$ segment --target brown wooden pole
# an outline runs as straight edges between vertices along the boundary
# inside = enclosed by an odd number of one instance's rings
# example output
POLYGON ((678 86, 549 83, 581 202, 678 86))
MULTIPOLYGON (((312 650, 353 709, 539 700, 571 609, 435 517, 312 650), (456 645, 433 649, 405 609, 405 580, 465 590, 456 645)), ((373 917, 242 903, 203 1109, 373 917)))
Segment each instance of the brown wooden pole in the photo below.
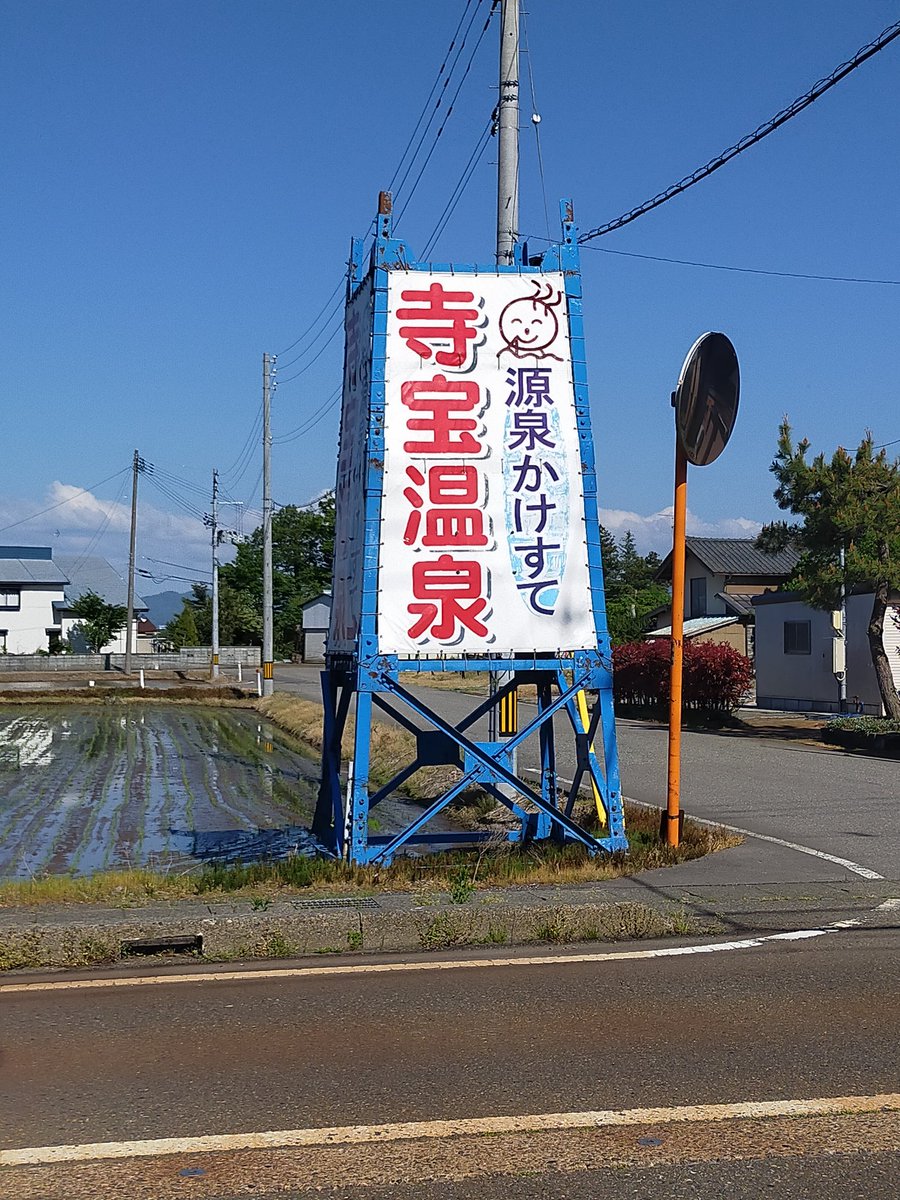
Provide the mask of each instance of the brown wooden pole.
POLYGON ((686 517, 687 503, 687 460, 676 436, 673 549, 672 564, 671 656, 666 827, 666 843, 672 847, 678 847, 680 839, 680 787, 682 700, 686 517))

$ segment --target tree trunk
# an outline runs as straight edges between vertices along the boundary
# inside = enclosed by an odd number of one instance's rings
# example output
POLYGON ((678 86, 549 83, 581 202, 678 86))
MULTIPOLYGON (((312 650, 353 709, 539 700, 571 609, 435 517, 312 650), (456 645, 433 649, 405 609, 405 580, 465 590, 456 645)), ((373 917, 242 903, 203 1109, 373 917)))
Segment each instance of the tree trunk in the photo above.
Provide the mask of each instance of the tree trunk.
POLYGON ((900 720, 900 696, 894 683, 890 664, 883 643, 883 627, 889 596, 889 588, 886 582, 879 582, 876 586, 872 610, 868 626, 867 633, 872 661, 886 715, 895 720, 900 720))

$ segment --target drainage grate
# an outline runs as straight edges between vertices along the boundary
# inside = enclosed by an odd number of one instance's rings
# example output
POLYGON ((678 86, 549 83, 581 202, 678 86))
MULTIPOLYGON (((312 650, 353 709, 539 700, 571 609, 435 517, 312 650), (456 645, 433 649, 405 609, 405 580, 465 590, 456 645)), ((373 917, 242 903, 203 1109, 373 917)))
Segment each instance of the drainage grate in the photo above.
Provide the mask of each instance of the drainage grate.
POLYGON ((149 955, 178 953, 191 954, 203 954, 203 935, 177 935, 129 939, 122 942, 121 951, 123 956, 134 955, 149 955))
POLYGON ((377 901, 371 898, 325 898, 321 899, 297 900, 292 902, 293 907, 307 909, 355 909, 378 910, 381 906, 377 901))

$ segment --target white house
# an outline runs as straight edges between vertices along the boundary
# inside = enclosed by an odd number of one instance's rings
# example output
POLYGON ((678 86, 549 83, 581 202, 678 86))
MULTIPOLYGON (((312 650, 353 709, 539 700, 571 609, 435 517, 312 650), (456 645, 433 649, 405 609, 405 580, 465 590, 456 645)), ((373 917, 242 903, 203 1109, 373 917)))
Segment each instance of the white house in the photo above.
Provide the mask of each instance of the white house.
MULTIPOLYGON (((834 672, 833 648, 836 638, 831 613, 813 609, 789 591, 757 595, 753 600, 756 617, 756 686, 758 707, 798 711, 836 712, 840 710, 838 682, 834 672)), ((846 679, 849 709, 882 716, 883 708, 869 649, 867 630, 874 595, 869 593, 849 596, 846 605, 846 679)), ((896 687, 900 690, 900 601, 900 597, 888 609, 885 620, 883 640, 896 687)))
MULTIPOLYGON (((97 556, 58 555, 55 561, 67 578, 64 596, 56 606, 63 641, 67 640, 76 652, 86 652, 87 648, 78 630, 74 628, 80 620, 71 610, 71 606, 85 593, 94 592, 109 604, 125 606, 127 602, 127 585, 125 580, 104 558, 97 556)), ((138 626, 141 615, 147 611, 147 604, 135 594, 131 651, 137 653, 142 647, 138 640, 138 626)), ((124 653, 126 649, 125 627, 106 645, 101 648, 101 653, 124 653)))
POLYGON ((62 603, 67 579, 60 566, 52 560, 52 550, 48 547, 18 546, 0 546, 0 651, 12 654, 29 654, 48 649, 51 637, 60 636, 62 630, 54 606, 62 603))
POLYGON ((332 593, 328 591, 322 593, 302 605, 302 625, 297 629, 298 641, 298 649, 300 660, 304 662, 324 662, 326 641, 329 627, 332 604, 332 593))

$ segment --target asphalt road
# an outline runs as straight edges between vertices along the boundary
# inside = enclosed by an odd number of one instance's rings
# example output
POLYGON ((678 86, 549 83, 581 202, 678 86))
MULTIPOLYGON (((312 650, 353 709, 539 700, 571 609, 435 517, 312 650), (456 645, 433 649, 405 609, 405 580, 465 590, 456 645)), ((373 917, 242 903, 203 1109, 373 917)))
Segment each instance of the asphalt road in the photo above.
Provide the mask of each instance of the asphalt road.
MULTIPOLYGON (((690 731, 683 736, 682 806, 686 812, 799 844, 864 865, 889 879, 900 879, 900 769, 897 762, 769 737, 690 731)), ((623 794, 630 798, 655 805, 665 804, 667 731, 658 725, 628 720, 617 722, 623 794)), ((805 860, 795 854, 779 856, 776 877, 799 880, 852 878, 845 869, 818 859, 805 860)), ((280 665, 276 670, 276 688, 320 701, 319 668, 280 665)), ((443 716, 459 720, 471 710, 474 698, 459 693, 418 688, 443 716)), ((559 775, 570 777, 574 768, 574 753, 560 721, 557 754, 559 775)), ((539 759, 534 737, 521 748, 519 769, 536 769, 539 759)), ((520 704, 520 723, 534 707, 520 704)), ((480 736, 486 736, 484 725, 475 727, 480 736)))
POLYGON ((0 1167, 0 1198, 206 1197, 334 1195, 360 1197, 618 1197, 805 1196, 894 1196, 900 1163, 900 1113, 879 1111, 881 1102, 858 1114, 745 1115, 728 1121, 684 1116, 685 1106, 880 1096, 900 1092, 898 930, 872 928, 730 950, 588 962, 451 967, 372 972, 357 960, 350 973, 297 975, 215 981, 201 968, 189 982, 81 989, 0 991, 0 1140, 4 1149, 416 1122, 675 1107, 675 1113, 620 1127, 511 1130, 494 1135, 410 1132, 397 1141, 369 1132, 357 1144, 222 1150, 137 1156, 126 1146, 118 1159, 0 1167))

